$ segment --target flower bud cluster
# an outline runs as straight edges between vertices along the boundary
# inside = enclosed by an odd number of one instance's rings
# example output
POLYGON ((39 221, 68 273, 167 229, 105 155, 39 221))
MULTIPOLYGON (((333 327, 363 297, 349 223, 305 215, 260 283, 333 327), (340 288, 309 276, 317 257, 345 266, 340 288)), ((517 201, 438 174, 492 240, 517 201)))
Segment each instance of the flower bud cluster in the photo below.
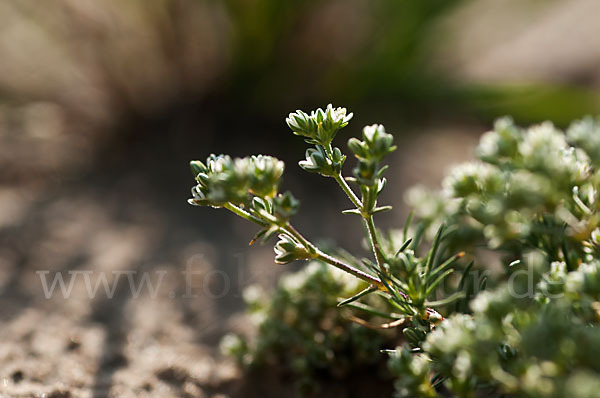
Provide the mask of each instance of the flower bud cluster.
POLYGON ((330 156, 322 146, 318 145, 316 147, 307 149, 306 154, 306 159, 299 162, 299 166, 306 171, 313 173, 318 173, 327 177, 333 177, 340 174, 342 167, 346 158, 337 147, 333 148, 330 156))
POLYGON ((284 170, 284 163, 274 157, 261 155, 233 159, 227 155, 217 155, 211 154, 205 163, 198 161, 191 161, 190 166, 198 184, 192 190, 193 198, 188 201, 191 205, 207 205, 218 207, 231 203, 238 205, 247 204, 253 194, 260 197, 271 198, 275 196, 284 170))
POLYGON ((279 239, 274 248, 275 254, 275 262, 278 264, 286 264, 298 260, 303 260, 310 259, 311 255, 308 251, 305 246, 288 235, 280 234, 279 239))
POLYGON ((588 264, 582 264, 577 271, 566 272, 565 264, 553 263, 534 288, 537 300, 515 294, 509 283, 494 290, 481 293, 471 303, 473 314, 453 314, 428 335, 422 348, 428 353, 421 358, 414 356, 412 361, 404 359, 406 349, 397 349, 390 359, 391 370, 399 377, 396 387, 400 397, 418 396, 433 385, 422 374, 437 374, 448 390, 457 396, 467 396, 478 388, 494 386, 501 391, 511 391, 517 395, 546 398, 593 396, 600 386, 599 380, 600 370, 596 364, 598 352, 595 342, 600 340, 600 309, 597 304, 600 297, 600 263, 596 261, 588 264))
MULTIPOLYGON (((505 118, 496 121, 494 130, 485 134, 476 150, 479 160, 455 167, 444 181, 442 192, 427 195, 413 191, 408 198, 418 215, 432 225, 432 229, 443 220, 449 219, 457 223, 454 237, 469 239, 472 244, 484 239, 491 248, 539 247, 538 236, 541 231, 553 231, 554 236, 549 244, 556 247, 556 252, 563 250, 561 241, 568 240, 578 254, 582 254, 600 220, 595 214, 600 205, 600 167, 600 128, 595 119, 590 118, 574 123, 565 134, 548 122, 525 129, 515 126, 511 119, 505 118), (520 242, 529 242, 532 246, 522 246, 520 242)), ((468 243, 462 239, 457 245, 468 243)))
POLYGON ((330 103, 325 110, 320 108, 308 114, 299 109, 294 113, 290 113, 286 122, 294 134, 305 137, 307 142, 311 144, 316 144, 325 147, 329 146, 339 130, 347 125, 354 115, 351 113, 347 114, 346 108, 334 108, 330 103))
POLYGON ((363 130, 363 141, 356 138, 351 138, 348 142, 348 146, 358 160, 357 166, 354 170, 354 176, 360 184, 368 186, 375 186, 380 182, 383 169, 379 168, 381 162, 384 157, 394 151, 397 147, 393 145, 393 136, 385 132, 384 125, 375 125, 366 126, 363 130))

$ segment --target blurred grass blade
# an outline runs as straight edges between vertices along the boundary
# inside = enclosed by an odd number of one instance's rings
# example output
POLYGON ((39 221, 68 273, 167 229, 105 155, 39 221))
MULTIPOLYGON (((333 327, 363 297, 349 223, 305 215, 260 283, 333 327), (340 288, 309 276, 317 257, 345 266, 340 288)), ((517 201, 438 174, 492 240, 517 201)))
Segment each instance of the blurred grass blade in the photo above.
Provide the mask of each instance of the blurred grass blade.
POLYGON ((435 301, 430 301, 432 302, 427 301, 426 300, 425 305, 431 307, 435 307, 447 305, 452 303, 460 299, 465 297, 465 293, 463 292, 457 292, 443 299, 435 301))
POLYGON ((402 317, 389 313, 385 313, 376 309, 372 307, 359 302, 354 302, 346 305, 348 307, 364 311, 372 315, 373 315, 389 319, 402 319, 402 317))
POLYGON ((409 247, 410 243, 412 242, 412 238, 407 240, 406 240, 401 247, 395 254, 395 256, 397 256, 409 247))
POLYGON ((357 300, 362 297, 367 295, 377 290, 377 286, 370 286, 357 294, 338 303, 337 306, 340 307, 351 303, 357 300))

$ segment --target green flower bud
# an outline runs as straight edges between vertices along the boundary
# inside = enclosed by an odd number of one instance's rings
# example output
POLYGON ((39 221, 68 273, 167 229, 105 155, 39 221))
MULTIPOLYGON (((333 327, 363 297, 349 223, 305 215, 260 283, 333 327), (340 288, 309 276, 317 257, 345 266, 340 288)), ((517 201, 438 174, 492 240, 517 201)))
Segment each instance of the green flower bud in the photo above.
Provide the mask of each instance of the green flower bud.
POLYGON ((328 146, 334 138, 338 130, 346 126, 353 116, 352 113, 348 114, 346 108, 334 108, 330 103, 324 110, 320 108, 314 111, 309 115, 298 109, 296 113, 292 113, 286 118, 286 122, 294 134, 308 138, 307 142, 324 146, 328 146))
POLYGON ((522 133, 514 124, 513 119, 509 117, 505 117, 497 120, 494 125, 494 130, 486 133, 482 137, 478 146, 476 152, 480 159, 486 162, 494 164, 501 164, 510 162, 517 152, 519 141, 522 133))
POLYGON ((249 185, 250 192, 258 196, 265 197, 271 197, 276 194, 280 180, 284 170, 284 163, 274 157, 262 155, 252 156, 251 160, 250 187, 249 185))
POLYGON ((324 176, 333 176, 339 174, 346 157, 342 154, 338 147, 333 150, 333 160, 328 157, 322 146, 316 146, 316 148, 309 148, 306 152, 306 159, 298 163, 300 167, 309 172, 318 173, 324 176))
POLYGON ((300 203, 297 199, 294 198, 292 194, 288 191, 273 198, 273 203, 275 211, 277 214, 285 219, 288 219, 298 211, 300 203))
POLYGON ((196 186, 192 187, 192 198, 188 199, 188 203, 195 206, 207 206, 211 205, 211 204, 207 197, 207 190, 200 185, 196 186))
POLYGON ((248 204, 251 194, 261 197, 273 197, 277 192, 279 182, 284 169, 284 163, 273 157, 260 155, 250 157, 233 159, 227 155, 217 155, 211 154, 207 159, 206 164, 199 161, 193 161, 190 165, 198 184, 192 191, 193 198, 188 202, 195 205, 208 205, 216 207, 222 206, 229 202, 238 205, 248 204))
POLYGON ((393 137, 391 134, 387 134, 383 125, 372 125, 370 126, 366 126, 363 130, 363 137, 368 146, 372 156, 379 160, 389 153, 393 152, 396 148, 393 144, 393 137))
POLYGON ((335 137, 338 130, 346 126, 353 116, 353 113, 347 114, 346 108, 339 107, 334 109, 330 103, 324 111, 318 110, 319 115, 318 119, 320 120, 318 132, 320 142, 324 145, 330 144, 335 137))
POLYGON ((600 164, 600 120, 589 116, 579 121, 573 122, 567 131, 567 136, 570 142, 584 149, 596 165, 600 164))
POLYGON ((275 262, 278 264, 286 264, 296 260, 309 259, 310 257, 309 253, 303 245, 292 238, 290 236, 281 234, 277 243, 274 248, 275 254, 275 262))
POLYGON ((305 113, 301 110, 297 110, 296 113, 290 113, 286 119, 286 123, 295 135, 303 136, 309 138, 315 138, 317 135, 317 130, 318 128, 317 123, 314 117, 305 113))
MULTIPOLYGON (((248 199, 247 190, 247 180, 248 176, 247 167, 241 159, 234 160, 230 157, 226 155, 218 155, 211 154, 208 158, 204 169, 195 177, 199 184, 196 188, 194 197, 195 204, 199 204, 215 206, 221 206, 228 202, 239 204, 245 203, 248 199)), ((201 166, 197 162, 194 167, 201 166)))
POLYGON ((207 167, 200 161, 196 160, 194 161, 190 161, 190 168, 195 179, 201 173, 206 173, 207 169, 207 167))
POLYGON ((470 162, 458 166, 453 169, 451 173, 443 182, 444 187, 452 197, 463 197, 480 192, 484 189, 484 181, 488 181, 491 174, 497 171, 493 168, 495 167, 479 162, 470 162))
POLYGON ((359 160, 356 167, 354 168, 353 173, 357 180, 359 184, 364 185, 370 186, 374 186, 377 182, 378 162, 374 161, 359 160))
POLYGON ((354 153, 357 158, 362 159, 367 159, 369 155, 368 150, 366 143, 363 142, 356 138, 353 137, 349 139, 348 144, 347 144, 352 153, 354 153))
POLYGON ((363 128, 363 142, 355 138, 351 138, 348 143, 350 149, 358 159, 380 161, 388 154, 396 150, 397 147, 393 145, 393 137, 391 134, 387 134, 383 125, 370 125, 363 128))

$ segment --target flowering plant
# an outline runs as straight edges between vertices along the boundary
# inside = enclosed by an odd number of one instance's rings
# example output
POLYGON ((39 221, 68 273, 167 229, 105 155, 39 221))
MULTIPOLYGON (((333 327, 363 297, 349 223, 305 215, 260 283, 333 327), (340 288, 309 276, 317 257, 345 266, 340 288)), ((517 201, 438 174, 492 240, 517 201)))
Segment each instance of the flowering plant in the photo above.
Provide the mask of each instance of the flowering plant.
MULTIPOLYGON (((284 163, 262 155, 240 159, 211 155, 205 163, 194 161, 190 164, 197 182, 190 204, 225 208, 261 227, 251 243, 279 235, 275 248, 275 262, 282 264, 297 260, 315 261, 335 268, 360 282, 351 290, 321 284, 320 295, 334 298, 348 320, 371 329, 403 331, 388 350, 390 370, 396 378, 395 386, 398 397, 481 396, 554 397, 598 397, 600 374, 600 217, 597 212, 600 207, 600 123, 591 117, 575 123, 564 133, 548 123, 521 130, 507 117, 496 122, 494 130, 484 135, 477 150, 478 160, 454 168, 438 193, 415 187, 407 195, 417 221, 408 220, 403 229, 385 234, 375 228, 374 215, 392 209, 378 204, 378 198, 386 184, 384 158, 395 150, 392 136, 380 125, 365 126, 361 139, 351 138, 347 145, 357 162, 351 177, 342 175, 342 166, 348 157, 332 143, 339 130, 347 125, 353 115, 330 105, 324 110, 291 113, 286 120, 293 133, 303 137, 311 145, 300 165, 303 169, 335 180, 354 207, 342 212, 359 216, 364 225, 372 259, 360 259, 344 250, 328 251, 316 246, 293 227, 291 221, 300 204, 290 193, 278 193, 284 163), (463 263, 465 255, 478 261, 463 263), (338 300, 338 292, 348 294, 338 300)), ((270 330, 288 330, 294 323, 279 319, 283 304, 301 314, 307 301, 287 300, 266 304, 262 301, 263 314, 258 345, 251 346, 240 340, 225 345, 243 362, 265 356, 267 352, 290 348, 290 352, 320 352, 311 336, 326 333, 321 324, 332 300, 321 299, 313 329, 290 341, 272 334, 270 330)), ((343 277, 325 271, 298 278, 299 286, 314 286, 306 281, 344 281, 343 277)), ((303 375, 310 366, 336 366, 333 358, 344 357, 326 338, 330 361, 302 361, 303 375)), ((283 284, 276 294, 308 296, 307 291, 283 284)), ((387 345, 390 340, 372 340, 387 345)))

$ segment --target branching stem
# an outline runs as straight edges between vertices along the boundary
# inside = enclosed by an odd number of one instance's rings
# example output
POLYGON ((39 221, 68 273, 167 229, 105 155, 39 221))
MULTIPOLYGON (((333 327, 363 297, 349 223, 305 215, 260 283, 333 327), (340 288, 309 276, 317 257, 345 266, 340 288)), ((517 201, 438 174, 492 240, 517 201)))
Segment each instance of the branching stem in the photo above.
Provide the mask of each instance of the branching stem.
MULTIPOLYGON (((385 287, 379 278, 366 273, 323 252, 319 249, 295 229, 291 224, 287 223, 286 225, 280 227, 280 231, 289 234, 301 243, 312 253, 315 258, 334 266, 381 289, 385 287)), ((243 218, 264 227, 268 226, 269 223, 251 214, 245 210, 231 203, 226 203, 224 207, 243 218)))
POLYGON ((385 286, 380 279, 376 277, 366 273, 347 264, 317 249, 317 258, 344 271, 349 273, 371 284, 376 286, 381 289, 385 290, 385 286))
POLYGON ((223 206, 227 209, 231 211, 237 215, 247 220, 255 223, 263 227, 269 226, 269 223, 251 214, 245 210, 240 207, 235 205, 229 202, 223 206))

